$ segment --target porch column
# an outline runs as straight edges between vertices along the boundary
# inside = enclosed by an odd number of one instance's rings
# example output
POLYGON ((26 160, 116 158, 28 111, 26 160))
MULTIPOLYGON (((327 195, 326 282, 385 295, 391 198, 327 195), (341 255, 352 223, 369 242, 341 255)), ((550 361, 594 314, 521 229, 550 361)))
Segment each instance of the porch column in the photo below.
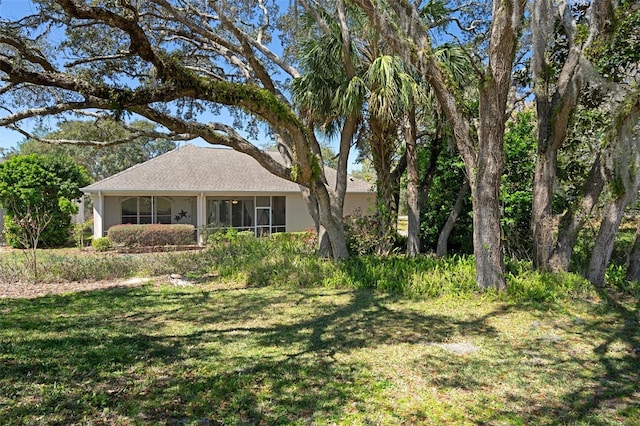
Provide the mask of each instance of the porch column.
POLYGON ((205 233, 203 232, 206 225, 206 199, 202 191, 197 197, 197 236, 198 244, 201 245, 205 244, 204 237, 205 233))
POLYGON ((99 238, 103 237, 104 229, 103 216, 104 218, 104 198, 102 192, 98 190, 98 193, 93 195, 94 202, 93 213, 94 222, 93 225, 94 230, 93 237, 95 238, 99 238))

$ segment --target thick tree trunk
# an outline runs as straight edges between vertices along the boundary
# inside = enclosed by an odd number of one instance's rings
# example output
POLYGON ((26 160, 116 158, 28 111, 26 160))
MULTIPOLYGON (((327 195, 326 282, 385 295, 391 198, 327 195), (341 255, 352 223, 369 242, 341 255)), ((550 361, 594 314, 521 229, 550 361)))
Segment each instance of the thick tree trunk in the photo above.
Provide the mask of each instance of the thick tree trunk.
POLYGON ((622 196, 611 201, 605 208, 599 231, 590 260, 586 278, 594 285, 600 287, 604 285, 606 269, 610 261, 616 236, 626 207, 628 204, 629 200, 626 196, 622 196))
MULTIPOLYGON (((536 163, 533 187, 532 218, 533 256, 533 262, 534 268, 545 271, 549 269, 549 262, 554 244, 554 235, 552 206, 554 186, 556 178, 557 162, 557 150, 550 148, 542 149, 540 141, 538 147, 539 150, 536 163)), ((540 128, 544 125, 540 123, 540 128)))
POLYGON ((465 198, 466 198, 470 188, 469 183, 465 180, 457 195, 455 203, 448 217, 446 222, 441 231, 438 238, 436 252, 437 256, 442 257, 446 256, 448 249, 448 239, 463 208, 465 198))
POLYGON ((578 101, 581 85, 580 60, 585 56, 581 53, 585 45, 576 41, 578 34, 566 4, 559 10, 553 0, 536 0, 533 5, 531 26, 533 43, 532 66, 538 123, 538 150, 533 191, 532 217, 533 261, 535 268, 544 271, 552 270, 551 260, 555 244, 554 236, 552 202, 557 168, 557 154, 566 137, 569 119, 578 101), (564 24, 569 40, 567 57, 558 75, 549 72, 548 47, 556 35, 555 24, 559 21, 564 24))
POLYGON ((418 201, 418 171, 417 150, 416 131, 415 110, 412 109, 409 114, 406 132, 407 181, 408 224, 407 256, 414 257, 420 253, 420 213, 418 201))
POLYGON ((476 264, 476 280, 480 289, 494 288, 501 290, 506 287, 504 273, 503 244, 501 230, 499 192, 504 163, 503 142, 506 117, 506 104, 511 81, 511 74, 516 46, 516 35, 519 29, 524 11, 525 0, 509 1, 493 1, 492 25, 487 73, 480 87, 479 101, 478 154, 474 170, 473 164, 466 164, 469 177, 474 209, 473 222, 474 253, 476 264))
POLYGON ((611 257, 616 236, 626 207, 635 201, 640 185, 640 177, 637 168, 640 163, 640 136, 638 132, 640 117, 640 106, 637 102, 637 94, 632 94, 633 104, 629 111, 624 111, 625 116, 617 117, 616 138, 610 142, 611 156, 612 163, 607 166, 612 176, 611 182, 615 192, 620 191, 620 187, 624 187, 624 192, 620 194, 608 204, 604 212, 600 228, 591 257, 587 275, 587 279, 595 285, 600 286, 604 285, 605 272, 611 257))
POLYGON ((316 233, 318 237, 318 253, 321 257, 330 258, 332 257, 331 245, 329 241, 329 237, 324 227, 321 225, 320 220, 319 209, 317 199, 314 193, 307 188, 300 186, 301 193, 307 207, 309 213, 313 220, 316 233))
POLYGON ((474 207, 474 252, 476 256, 476 280, 480 289, 492 287, 502 290, 505 286, 498 195, 503 163, 502 147, 507 99, 511 81, 511 74, 516 48, 516 41, 524 12, 525 0, 493 0, 492 7, 491 37, 488 48, 489 54, 486 71, 480 76, 480 120, 476 138, 468 116, 441 67, 433 54, 430 37, 416 7, 406 1, 388 0, 384 12, 372 0, 356 0, 379 31, 386 36, 392 48, 412 62, 430 85, 451 126, 470 181, 474 207), (398 20, 388 18, 391 10, 398 20))
POLYGON ((640 223, 637 228, 633 245, 628 257, 627 265, 626 280, 629 281, 640 281, 640 223))
POLYGON ((396 197, 397 187, 392 170, 393 144, 383 125, 379 121, 371 120, 373 131, 373 137, 377 141, 371 144, 372 163, 376 172, 377 206, 378 237, 379 239, 377 252, 381 255, 387 255, 392 251, 394 242, 397 219, 397 208, 396 197))
POLYGON ((349 253, 347 247, 342 216, 341 217, 342 209, 338 209, 337 202, 332 196, 330 192, 324 185, 317 184, 312 190, 316 195, 318 201, 320 222, 325 229, 330 242, 332 257, 335 260, 343 260, 349 258, 349 253))
POLYGON ((476 265, 476 280, 480 289, 496 288, 500 290, 506 287, 504 272, 503 249, 499 212, 500 212, 499 196, 498 192, 502 173, 501 155, 496 155, 495 150, 499 148, 489 143, 490 147, 484 146, 485 149, 491 147, 491 154, 479 155, 478 174, 472 181, 471 186, 474 213, 473 218, 473 232, 474 254, 476 265), (489 157, 494 161, 481 161, 489 157))
POLYGON ((592 165, 591 169, 582 187, 580 200, 576 202, 575 207, 568 211, 561 217, 559 226, 557 242, 553 252, 549 261, 551 271, 558 272, 564 272, 568 271, 572 257, 574 247, 577 242, 579 233, 584 226, 600 195, 603 189, 605 181, 601 166, 600 155, 598 154, 592 165))

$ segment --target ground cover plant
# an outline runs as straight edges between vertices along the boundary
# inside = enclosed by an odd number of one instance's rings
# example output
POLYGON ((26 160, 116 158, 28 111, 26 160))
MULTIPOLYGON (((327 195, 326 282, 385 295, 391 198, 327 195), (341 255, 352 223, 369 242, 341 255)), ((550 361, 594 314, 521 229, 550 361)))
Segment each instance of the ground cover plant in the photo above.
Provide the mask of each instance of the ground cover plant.
MULTIPOLYGON (((508 262, 508 292, 478 294, 473 279, 473 262, 468 256, 445 259, 365 256, 341 263, 318 259, 309 234, 283 235, 263 240, 232 234, 215 239, 215 244, 200 252, 129 254, 44 250, 42 264, 52 269, 47 279, 122 279, 134 276, 155 276, 151 284, 23 299, 0 299, 0 424, 496 424, 638 424, 640 420, 640 318, 637 285, 597 292, 576 275, 545 275, 532 271, 525 262, 508 262), (169 274, 182 274, 188 286, 172 286, 169 274)), ((8 277, 7 265, 20 266, 21 256, 17 251, 0 252, 0 269, 8 277)))

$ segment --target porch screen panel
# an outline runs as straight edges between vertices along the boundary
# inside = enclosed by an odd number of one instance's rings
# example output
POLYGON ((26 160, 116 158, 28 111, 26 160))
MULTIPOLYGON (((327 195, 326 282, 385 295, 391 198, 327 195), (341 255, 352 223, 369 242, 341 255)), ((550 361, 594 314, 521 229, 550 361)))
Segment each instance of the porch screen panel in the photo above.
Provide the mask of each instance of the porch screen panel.
POLYGON ((209 199, 207 202, 207 212, 208 216, 207 221, 207 225, 213 227, 226 227, 231 226, 231 200, 227 199, 209 199))
POLYGON ((171 202, 168 198, 156 197, 154 200, 154 205, 156 214, 156 218, 155 223, 164 224, 171 224, 171 218, 172 220, 171 211, 171 202))
POLYGON ((255 211, 254 202, 253 198, 248 198, 243 201, 243 206, 244 226, 253 227, 254 223, 254 219, 255 211))
POLYGON ((231 200, 232 212, 232 226, 235 228, 248 229, 253 227, 254 205, 253 198, 240 198, 231 200))
POLYGON ((121 204, 122 219, 121 222, 123 224, 138 224, 138 201, 137 197, 134 197, 124 200, 121 204))
POLYGON ((237 228, 243 226, 243 218, 242 209, 243 211, 242 201, 235 199, 231 203, 232 215, 232 227, 237 228))
POLYGON ((270 207, 270 198, 272 197, 266 196, 257 196, 256 199, 256 207, 270 207))
POLYGON ((273 196, 272 199, 272 232, 286 232, 286 198, 283 196, 273 196))

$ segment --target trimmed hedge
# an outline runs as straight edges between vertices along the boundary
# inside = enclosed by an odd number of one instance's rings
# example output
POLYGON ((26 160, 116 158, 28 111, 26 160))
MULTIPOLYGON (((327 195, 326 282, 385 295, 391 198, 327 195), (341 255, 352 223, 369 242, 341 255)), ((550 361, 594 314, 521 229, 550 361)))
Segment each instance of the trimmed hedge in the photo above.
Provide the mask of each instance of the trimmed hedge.
POLYGON ((190 245, 195 243, 195 227, 190 224, 174 224, 170 225, 160 224, 155 224, 151 225, 117 225, 108 229, 108 239, 114 245, 128 247, 144 247, 174 245, 190 245))

